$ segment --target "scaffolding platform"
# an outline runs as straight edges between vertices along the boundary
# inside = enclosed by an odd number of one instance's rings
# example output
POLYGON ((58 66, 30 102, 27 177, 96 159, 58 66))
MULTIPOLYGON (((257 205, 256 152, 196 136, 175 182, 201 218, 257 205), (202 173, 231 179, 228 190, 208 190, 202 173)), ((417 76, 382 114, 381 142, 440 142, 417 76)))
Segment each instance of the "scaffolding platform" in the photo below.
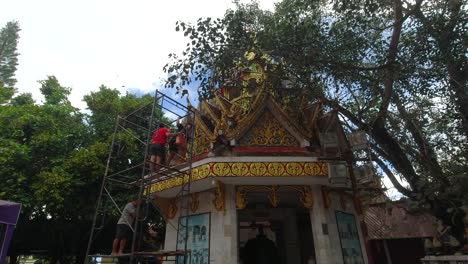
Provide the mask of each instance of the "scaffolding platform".
MULTIPOLYGON (((195 117, 195 110, 189 105, 184 105, 156 90, 152 101, 130 112, 117 116, 104 174, 97 202, 85 258, 84 264, 111 263, 151 263, 170 262, 187 263, 191 253, 187 246, 188 231, 186 227, 183 245, 180 250, 166 251, 141 251, 141 243, 145 229, 140 227, 150 220, 150 212, 157 212, 153 219, 165 219, 151 194, 151 185, 172 178, 182 178, 182 185, 177 195, 181 197, 187 197, 191 192, 192 151, 193 147, 194 130, 193 121, 195 117), (109 221, 109 214, 117 218, 117 213, 122 214, 121 210, 128 201, 128 195, 136 200, 144 201, 144 203, 138 203, 136 210, 139 214, 131 225, 133 232, 132 239, 128 238, 131 247, 129 254, 113 255, 101 255, 96 252, 103 252, 107 250, 101 246, 97 249, 93 247, 97 237, 109 221), (190 128, 185 127, 184 133, 186 137, 185 146, 181 148, 174 161, 179 160, 176 164, 170 165, 158 164, 151 160, 149 152, 153 134, 158 128, 159 124, 163 123, 168 127, 175 127, 180 121, 190 124, 190 128), (140 150, 141 155, 133 155, 131 151, 140 150), (131 196, 126 190, 135 191, 131 196)), ((179 199, 180 218, 190 214, 189 199, 179 199)), ((188 225, 188 216, 178 227, 170 225, 176 230, 188 225)))
POLYGON ((91 258, 91 263, 109 264, 125 262, 125 260, 129 260, 132 256, 141 263, 146 263, 146 261, 156 260, 161 261, 177 261, 177 257, 189 256, 191 252, 190 250, 185 251, 183 250, 168 251, 164 250, 157 251, 140 251, 132 253, 125 254, 113 255, 101 255, 97 254, 93 255, 89 255, 89 258, 91 258))

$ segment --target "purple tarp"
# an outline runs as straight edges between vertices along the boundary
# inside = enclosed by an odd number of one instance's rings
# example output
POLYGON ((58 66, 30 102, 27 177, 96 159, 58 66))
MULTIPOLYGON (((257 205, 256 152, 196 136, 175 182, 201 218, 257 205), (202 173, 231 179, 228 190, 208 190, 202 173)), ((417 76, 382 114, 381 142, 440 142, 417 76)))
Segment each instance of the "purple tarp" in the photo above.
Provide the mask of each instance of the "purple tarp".
POLYGON ((5 259, 13 233, 15 227, 18 219, 21 207, 21 204, 17 203, 0 200, 0 263, 4 263, 5 259))

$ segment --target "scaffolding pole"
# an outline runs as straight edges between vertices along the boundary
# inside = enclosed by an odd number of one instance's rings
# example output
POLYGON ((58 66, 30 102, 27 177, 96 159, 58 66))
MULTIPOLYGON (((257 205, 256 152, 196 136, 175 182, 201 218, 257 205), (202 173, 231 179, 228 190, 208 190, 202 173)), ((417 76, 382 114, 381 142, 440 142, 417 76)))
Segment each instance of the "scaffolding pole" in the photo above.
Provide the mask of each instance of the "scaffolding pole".
POLYGON ((117 116, 105 169, 97 201, 90 234, 86 250, 85 263, 96 263, 97 259, 124 259, 129 263, 144 263, 143 259, 160 257, 167 261, 176 261, 182 257, 185 264, 189 262, 188 234, 189 198, 192 178, 191 174, 192 168, 192 162, 193 140, 195 128, 190 119, 196 114, 191 107, 182 104, 156 90, 152 103, 148 103, 133 111, 128 114, 117 116), (179 222, 178 229, 183 227, 185 232, 183 249, 174 251, 158 251, 146 252, 140 251, 140 245, 143 228, 139 226, 149 218, 149 204, 154 206, 164 220, 166 220, 161 211, 152 200, 151 191, 151 186, 161 180, 182 176, 182 183, 181 190, 176 196, 180 201, 180 217, 185 217, 183 223, 179 222), (113 198, 123 194, 118 189, 116 194, 112 193, 117 185, 125 188, 136 189, 134 196, 140 201, 136 207, 137 214, 132 225, 133 233, 130 253, 117 256, 112 256, 101 254, 93 249, 93 243, 100 232, 94 232, 102 229, 104 224, 104 213, 108 212, 112 213, 116 211, 120 213, 119 200, 113 198), (169 164, 156 164, 161 169, 155 173, 153 169, 155 164, 148 160, 148 154, 153 132, 158 124, 162 122, 170 124, 185 117, 191 124, 190 135, 186 135, 186 157, 185 170, 171 168, 169 164), (117 162, 122 150, 121 148, 122 134, 128 135, 144 146, 144 152, 141 156, 143 160, 131 166, 130 158, 127 167, 122 168, 122 164, 117 162), (115 210, 111 210, 104 205, 104 201, 108 197, 115 210), (148 122, 145 127, 132 119, 136 118, 141 122, 148 122), (102 219, 100 226, 97 226, 98 218, 101 214, 102 219), (165 113, 177 119, 172 120, 168 117, 164 117, 165 113), (144 128, 145 135, 137 133, 144 128), (140 202, 145 199, 145 206, 140 202), (149 113, 144 111, 150 108, 149 113))

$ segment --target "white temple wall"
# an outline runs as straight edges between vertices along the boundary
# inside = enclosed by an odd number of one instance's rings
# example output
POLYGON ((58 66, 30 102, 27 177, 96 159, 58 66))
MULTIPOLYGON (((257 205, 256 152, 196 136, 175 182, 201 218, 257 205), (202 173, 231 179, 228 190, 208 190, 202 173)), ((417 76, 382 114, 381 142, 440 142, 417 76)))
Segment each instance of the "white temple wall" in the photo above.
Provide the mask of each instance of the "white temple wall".
MULTIPOLYGON (((190 215, 195 215, 205 213, 210 213, 210 263, 231 264, 237 264, 238 259, 237 242, 237 213, 235 205, 235 188, 231 185, 225 185, 225 211, 217 211, 213 204, 214 194, 213 192, 202 192, 199 196, 199 207, 196 212, 190 212, 190 215)), ((176 250, 177 230, 171 226, 172 225, 177 228, 179 215, 180 215, 180 207, 176 216, 166 226, 166 235, 165 239, 164 250, 176 250)))
POLYGON ((326 264, 343 263, 338 261, 337 257, 333 253, 331 249, 333 245, 339 246, 339 240, 337 244, 333 243, 330 233, 325 234, 323 229, 323 225, 327 225, 329 230, 333 228, 330 224, 329 215, 327 211, 323 205, 323 198, 322 198, 320 186, 312 186, 312 192, 314 200, 314 205, 310 212, 310 217, 311 221, 314 244, 315 250, 315 258, 317 264, 326 264))
POLYGON ((312 187, 315 203, 313 208, 310 212, 316 256, 316 264, 330 264, 335 263, 339 264, 343 263, 343 257, 342 250, 335 213, 338 211, 353 214, 355 218, 357 231, 358 231, 364 263, 368 263, 365 244, 360 224, 359 217, 355 210, 352 198, 348 196, 340 196, 339 194, 332 192, 329 194, 330 200, 329 208, 325 208, 324 205, 321 187, 316 185, 312 187), (328 234, 325 234, 327 230, 328 234))
MULTIPOLYGON (((346 212, 354 215, 359 236, 364 263, 368 263, 365 245, 360 224, 359 217, 355 210, 353 201, 351 197, 345 195, 341 196, 335 192, 330 192, 329 196, 330 200, 329 207, 325 209, 320 185, 311 185, 314 202, 314 207, 309 211, 312 230, 312 234, 314 242, 315 256, 317 264, 339 264, 343 263, 343 257, 340 239, 335 215, 336 211, 346 212)), ((217 211, 213 204, 214 192, 204 192, 199 194, 199 207, 196 212, 190 212, 191 216, 204 213, 210 213, 210 263, 231 264, 238 264, 238 258, 237 211, 235 205, 235 186, 231 185, 225 185, 225 211, 217 211)), ((276 214, 280 213, 284 222, 285 234, 287 243, 285 249, 290 263, 299 263, 300 254, 299 250, 299 246, 296 214, 284 211, 293 209, 281 208, 270 210, 271 217, 274 219, 276 214)), ((176 246, 177 230, 171 226, 177 227, 180 207, 176 216, 166 226, 166 234, 164 250, 175 250, 176 246)))

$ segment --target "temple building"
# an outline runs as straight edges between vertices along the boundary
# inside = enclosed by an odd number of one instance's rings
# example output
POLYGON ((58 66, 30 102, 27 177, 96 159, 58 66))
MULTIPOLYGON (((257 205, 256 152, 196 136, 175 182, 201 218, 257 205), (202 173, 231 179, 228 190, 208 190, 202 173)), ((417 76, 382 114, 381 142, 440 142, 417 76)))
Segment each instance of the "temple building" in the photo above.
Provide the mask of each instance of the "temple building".
POLYGON ((211 99, 201 100, 190 119, 194 126, 192 152, 193 159, 190 165, 179 165, 179 170, 189 172, 185 177, 190 177, 190 195, 183 197, 178 195, 184 180, 179 177, 164 177, 150 186, 150 192, 167 219, 164 250, 180 249, 184 238, 180 226, 185 217, 189 217, 187 247, 191 250, 190 263, 247 263, 249 242, 261 236, 274 243, 276 260, 281 264, 340 263, 367 263, 366 237, 360 201, 352 190, 356 188, 353 176, 350 145, 336 111, 324 108, 322 104, 306 93, 294 98, 290 97, 287 82, 270 82, 267 70, 269 57, 247 52, 245 56, 248 65, 240 67, 231 81, 222 85, 211 99), (180 201, 188 199, 190 215, 183 214, 180 201))

